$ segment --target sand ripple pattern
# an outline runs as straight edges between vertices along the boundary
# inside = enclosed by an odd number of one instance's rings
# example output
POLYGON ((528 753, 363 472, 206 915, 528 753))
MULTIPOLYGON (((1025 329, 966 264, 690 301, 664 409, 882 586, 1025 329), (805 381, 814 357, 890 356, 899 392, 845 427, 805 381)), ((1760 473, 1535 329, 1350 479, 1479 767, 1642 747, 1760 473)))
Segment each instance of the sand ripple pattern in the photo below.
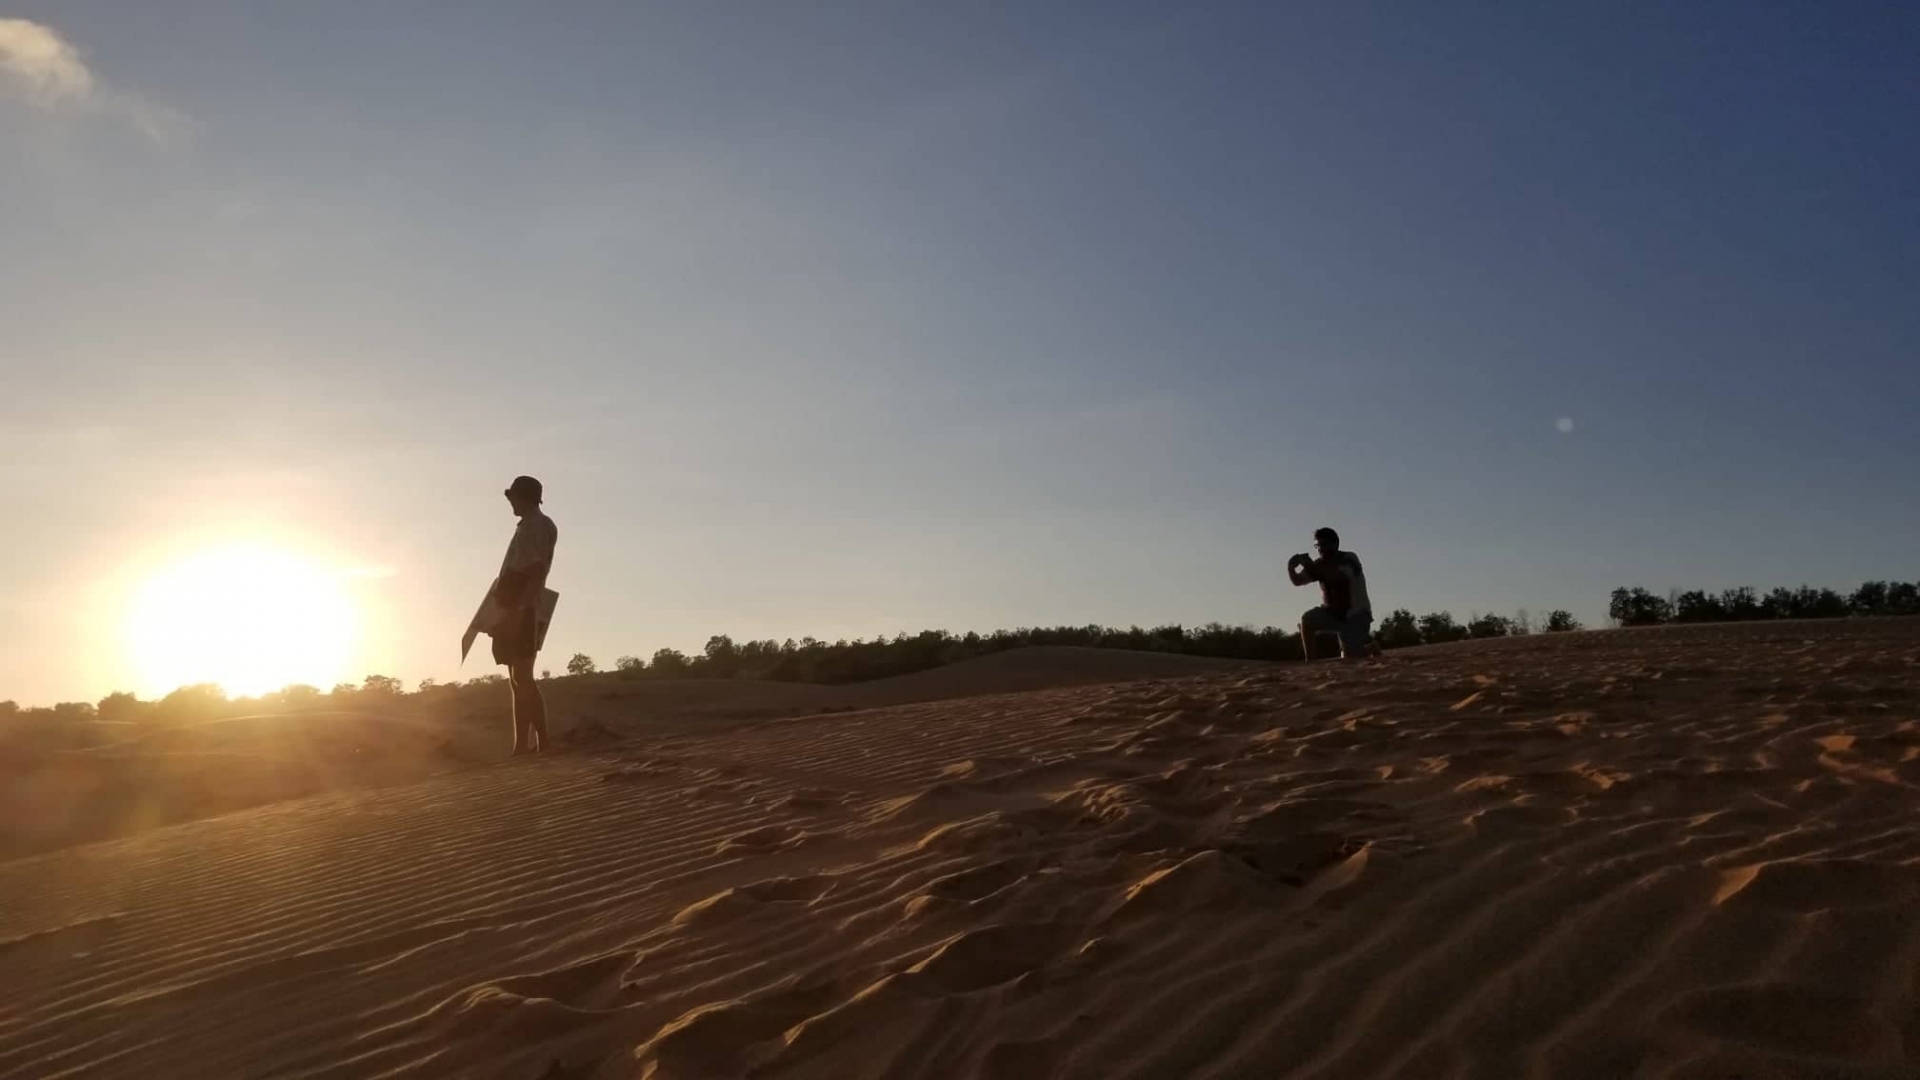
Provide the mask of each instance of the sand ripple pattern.
POLYGON ((406 787, 324 795, 0 865, 0 1077, 104 1076, 833 1078, 1250 1077, 1912 1077, 1920 1073, 1920 625, 1854 620, 1545 637, 1409 651, 1374 665, 1284 668, 970 699, 770 722, 446 775, 406 787))

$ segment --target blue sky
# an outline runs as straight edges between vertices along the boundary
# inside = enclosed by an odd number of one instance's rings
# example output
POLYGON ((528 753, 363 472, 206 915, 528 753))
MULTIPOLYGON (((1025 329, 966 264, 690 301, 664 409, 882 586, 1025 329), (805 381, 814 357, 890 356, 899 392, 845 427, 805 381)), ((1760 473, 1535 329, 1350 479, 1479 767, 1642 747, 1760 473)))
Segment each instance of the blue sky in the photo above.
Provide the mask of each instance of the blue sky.
POLYGON ((58 3, 0 9, 70 46, 86 78, 0 44, 0 448, 13 464, 13 521, 0 537, 0 613, 32 633, 0 659, 0 698, 95 698, 129 678, 111 639, 128 591, 159 561, 226 535, 268 535, 337 564, 371 614, 357 665, 408 679, 454 676, 454 643, 512 528, 498 491, 517 472, 542 476, 560 529, 554 658, 698 648, 710 633, 776 638, 1060 623, 1291 622, 1312 598, 1285 585, 1283 561, 1331 523, 1367 561, 1376 606, 1468 611, 1567 608, 1596 623, 1614 585, 1852 584, 1869 577, 1917 578, 1920 352, 1920 16, 1910 4, 1442 5, 1120 4, 930 5, 58 3))

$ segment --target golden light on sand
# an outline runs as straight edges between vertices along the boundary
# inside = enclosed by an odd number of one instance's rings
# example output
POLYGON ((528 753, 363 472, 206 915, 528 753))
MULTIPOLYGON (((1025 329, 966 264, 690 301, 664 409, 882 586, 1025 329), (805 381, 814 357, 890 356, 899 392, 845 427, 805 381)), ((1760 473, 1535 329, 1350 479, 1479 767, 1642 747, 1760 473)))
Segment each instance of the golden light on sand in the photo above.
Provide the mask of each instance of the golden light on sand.
POLYGON ((316 561, 291 551, 263 545, 236 545, 201 551, 170 564, 146 579, 133 596, 124 625, 129 658, 146 692, 159 695, 183 685, 214 682, 233 695, 252 695, 300 682, 325 688, 345 676, 359 632, 359 612, 341 577, 316 561))

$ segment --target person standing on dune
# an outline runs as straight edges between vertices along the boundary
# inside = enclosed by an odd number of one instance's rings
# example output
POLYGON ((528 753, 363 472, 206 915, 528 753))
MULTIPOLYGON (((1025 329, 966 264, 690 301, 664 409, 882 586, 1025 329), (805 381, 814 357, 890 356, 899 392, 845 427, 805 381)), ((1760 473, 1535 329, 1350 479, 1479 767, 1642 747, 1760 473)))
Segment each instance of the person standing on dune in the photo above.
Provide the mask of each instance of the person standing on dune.
POLYGON ((491 633, 493 658, 508 669, 514 727, 513 755, 545 752, 549 743, 545 703, 533 670, 541 639, 541 605, 557 542, 557 525, 542 511, 543 487, 539 480, 525 475, 517 477, 504 493, 519 521, 490 596, 498 616, 491 633))
POLYGON ((1300 624, 1301 643, 1306 660, 1316 660, 1316 639, 1321 632, 1338 635, 1342 655, 1349 660, 1378 653, 1370 638, 1373 617, 1363 568, 1357 554, 1340 550, 1340 538, 1333 528, 1322 527, 1314 533, 1318 559, 1303 553, 1292 556, 1288 562, 1288 573, 1293 586, 1303 586, 1317 581, 1322 591, 1322 604, 1303 613, 1300 624))

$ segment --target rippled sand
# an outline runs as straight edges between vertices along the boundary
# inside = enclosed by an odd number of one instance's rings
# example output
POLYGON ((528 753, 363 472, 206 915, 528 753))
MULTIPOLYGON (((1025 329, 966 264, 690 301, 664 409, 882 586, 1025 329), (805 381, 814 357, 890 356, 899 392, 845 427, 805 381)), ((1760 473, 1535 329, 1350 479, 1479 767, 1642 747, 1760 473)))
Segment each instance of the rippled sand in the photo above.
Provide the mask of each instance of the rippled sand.
POLYGON ((0 1076, 1013 1077, 1911 1077, 1919 1074, 1920 619, 1542 636, 1397 653, 1376 664, 1283 667, 925 703, 648 736, 540 760, 465 769, 403 785, 317 795, 0 864, 0 1076))

